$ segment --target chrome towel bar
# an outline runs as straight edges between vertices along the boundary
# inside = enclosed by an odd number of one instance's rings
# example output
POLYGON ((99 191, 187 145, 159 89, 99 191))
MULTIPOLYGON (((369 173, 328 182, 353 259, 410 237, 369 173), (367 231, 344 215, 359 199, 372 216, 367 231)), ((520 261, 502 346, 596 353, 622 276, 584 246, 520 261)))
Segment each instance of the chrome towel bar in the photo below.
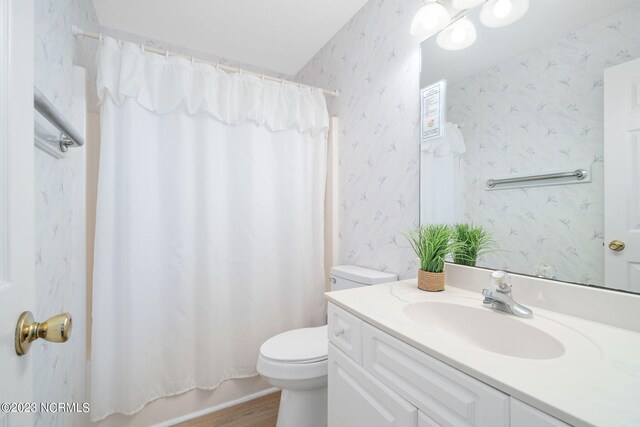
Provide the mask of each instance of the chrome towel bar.
POLYGON ((566 172, 535 175, 534 175, 501 179, 490 179, 486 181, 486 186, 489 188, 494 188, 498 185, 504 184, 521 183, 533 181, 542 181, 567 178, 574 178, 578 181, 584 180, 587 177, 588 173, 586 169, 575 169, 577 170, 566 172))
POLYGON ((37 87, 34 87, 34 108, 62 133, 59 140, 60 151, 64 152, 68 151, 68 147, 84 145, 84 138, 69 122, 62 114, 46 97, 37 87))

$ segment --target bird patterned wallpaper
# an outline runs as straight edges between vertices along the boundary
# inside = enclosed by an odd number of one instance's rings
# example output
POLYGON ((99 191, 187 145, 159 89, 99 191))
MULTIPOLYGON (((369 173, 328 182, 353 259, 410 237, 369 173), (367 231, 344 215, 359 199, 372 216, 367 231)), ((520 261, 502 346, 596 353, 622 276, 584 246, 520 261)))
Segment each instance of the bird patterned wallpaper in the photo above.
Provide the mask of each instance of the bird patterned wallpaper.
POLYGON ((339 262, 397 273, 403 279, 415 277, 418 267, 415 256, 402 233, 419 224, 419 85, 420 59, 419 44, 408 32, 415 12, 423 5, 423 0, 370 0, 321 50, 296 76, 297 80, 307 84, 340 90, 340 96, 329 100, 329 113, 340 117, 339 161, 339 262))
MULTIPOLYGON (((74 258, 76 233, 84 233, 84 213, 78 208, 82 202, 73 191, 76 184, 84 181, 84 176, 73 158, 56 159, 36 148, 35 152, 36 214, 36 306, 33 311, 37 321, 42 321, 53 315, 67 311, 78 316, 85 306, 76 307, 72 306, 79 293, 84 294, 86 284, 84 278, 78 280, 78 271, 84 271, 84 260, 74 258)), ((34 4, 35 12, 35 41, 34 76, 35 84, 66 117, 72 117, 73 107, 73 65, 86 67, 88 86, 87 92, 89 108, 96 108, 94 59, 97 46, 94 42, 78 40, 71 34, 71 25, 75 24, 91 31, 98 31, 98 24, 91 0, 36 0, 34 4)), ((84 337, 75 332, 68 343, 58 344, 39 341, 33 345, 29 356, 34 362, 34 402, 84 402, 88 399, 83 392, 84 377, 78 378, 86 363, 84 351, 78 351, 78 345, 84 348, 84 337)), ((35 417, 35 426, 66 426, 78 424, 79 415, 68 413, 48 413, 38 412, 35 417)))
POLYGON ((500 250, 483 256, 479 265, 505 269, 567 281, 604 285, 603 141, 604 137, 603 69, 640 57, 640 33, 637 28, 640 17, 640 5, 636 4, 603 19, 569 33, 558 39, 450 85, 448 93, 448 121, 460 124, 468 150, 464 156, 466 219, 489 228, 500 250), (486 179, 570 170, 584 168, 592 172, 592 182, 583 184, 534 187, 486 192, 486 179))

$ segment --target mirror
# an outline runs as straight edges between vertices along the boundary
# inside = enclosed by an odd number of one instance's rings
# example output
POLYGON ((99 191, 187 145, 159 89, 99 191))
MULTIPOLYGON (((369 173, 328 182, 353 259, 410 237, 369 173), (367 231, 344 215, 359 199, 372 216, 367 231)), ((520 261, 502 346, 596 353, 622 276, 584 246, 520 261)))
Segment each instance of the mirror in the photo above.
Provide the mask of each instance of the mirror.
MULTIPOLYGON (((447 88, 440 91, 443 135, 421 140, 420 223, 472 223, 489 231, 496 249, 480 256, 475 265, 575 283, 603 286, 640 293, 640 249, 635 249, 634 240, 640 245, 640 131, 629 122, 640 117, 640 0, 531 0, 527 13, 513 25, 491 29, 480 22, 481 4, 466 15, 477 31, 475 43, 461 50, 446 50, 434 35, 422 42, 421 88, 427 88, 444 79, 447 88), (614 244, 616 240, 626 244, 624 251, 614 244)), ((423 127, 434 125, 423 114, 423 127)))

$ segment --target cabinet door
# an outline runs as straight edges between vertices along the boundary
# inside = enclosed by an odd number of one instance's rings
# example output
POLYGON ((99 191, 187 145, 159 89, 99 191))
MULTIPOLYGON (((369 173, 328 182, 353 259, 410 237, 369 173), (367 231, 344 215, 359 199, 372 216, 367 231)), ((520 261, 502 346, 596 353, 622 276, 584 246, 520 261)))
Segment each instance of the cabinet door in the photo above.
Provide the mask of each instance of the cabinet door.
POLYGON ((361 367, 357 365, 334 345, 330 343, 328 355, 329 366, 328 389, 328 421, 329 427, 381 427, 385 426, 406 427, 417 427, 417 409, 369 375, 361 367))
POLYGON ((511 427, 567 427, 567 424, 531 406, 512 397, 510 398, 511 404, 511 427))
POLYGON ((420 411, 418 411, 418 427, 441 427, 441 426, 427 415, 424 413, 420 411))
POLYGON ((491 387, 452 367, 447 365, 368 324, 363 325, 363 368, 376 379, 404 398, 440 426, 453 427, 505 427, 509 425, 509 396, 491 387))

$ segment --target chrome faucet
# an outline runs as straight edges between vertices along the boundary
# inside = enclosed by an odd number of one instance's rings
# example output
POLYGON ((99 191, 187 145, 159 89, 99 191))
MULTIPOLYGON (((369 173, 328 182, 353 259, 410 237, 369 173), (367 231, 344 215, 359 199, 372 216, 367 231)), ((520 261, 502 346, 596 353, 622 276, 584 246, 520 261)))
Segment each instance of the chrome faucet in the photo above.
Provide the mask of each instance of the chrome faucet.
POLYGON ((484 288, 482 294, 484 298, 483 304, 490 305, 492 309, 515 315, 521 317, 530 318, 534 316, 532 310, 514 301, 512 297, 512 287, 510 283, 510 277, 505 271, 496 271, 491 274, 491 282, 497 288, 493 291, 484 288))

